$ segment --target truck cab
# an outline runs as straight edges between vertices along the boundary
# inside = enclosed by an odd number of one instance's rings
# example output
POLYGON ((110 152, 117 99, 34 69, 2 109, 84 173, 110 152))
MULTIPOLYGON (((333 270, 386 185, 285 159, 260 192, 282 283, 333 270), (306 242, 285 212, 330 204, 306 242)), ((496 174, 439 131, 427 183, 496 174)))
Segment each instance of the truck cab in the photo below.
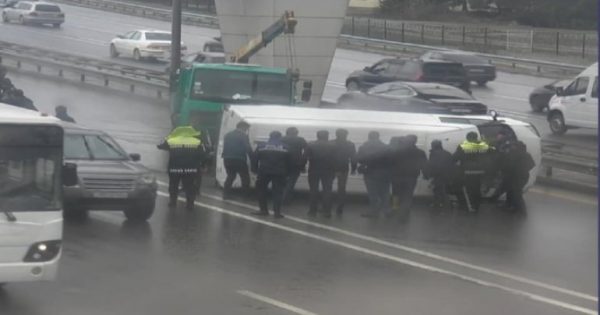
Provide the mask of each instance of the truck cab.
MULTIPOLYGON (((181 70, 179 77, 176 98, 172 112, 172 121, 174 125, 191 125, 205 134, 214 144, 218 136, 222 112, 227 105, 260 104, 283 104, 292 106, 298 103, 297 90, 298 74, 287 69, 245 64, 201 64, 197 63, 181 70)), ((303 100, 307 101, 306 95, 310 96, 310 90, 302 92, 303 100)), ((305 90, 311 88, 305 86, 305 90)))

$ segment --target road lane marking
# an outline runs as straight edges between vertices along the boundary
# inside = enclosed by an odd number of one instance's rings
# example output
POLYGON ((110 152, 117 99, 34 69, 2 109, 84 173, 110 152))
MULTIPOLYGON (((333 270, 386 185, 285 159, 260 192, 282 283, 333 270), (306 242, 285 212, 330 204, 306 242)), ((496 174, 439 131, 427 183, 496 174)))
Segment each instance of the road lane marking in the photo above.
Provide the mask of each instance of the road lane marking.
POLYGON ((530 188, 529 191, 534 193, 543 195, 547 195, 561 199, 563 199, 574 202, 581 203, 589 205, 596 206, 598 205, 598 200, 593 198, 586 198, 585 196, 581 196, 579 197, 575 195, 570 195, 562 193, 547 191, 543 189, 535 188, 530 188))
POLYGON ((310 312, 305 310, 283 302, 246 290, 238 290, 237 293, 244 296, 266 303, 299 315, 317 315, 316 313, 310 312))
MULTIPOLYGON (((584 293, 564 288, 504 272, 462 261, 415 248, 383 240, 378 238, 357 233, 343 229, 306 220, 290 215, 285 215, 289 220, 315 227, 347 236, 385 246, 411 253, 458 266, 500 277, 552 291, 587 300, 598 302, 598 298, 594 296, 584 293)), ((241 202, 230 200, 225 200, 219 196, 203 193, 202 196, 215 200, 254 210, 259 210, 258 207, 241 202)), ((158 181, 159 185, 167 187, 168 185, 162 181, 158 181)))
MULTIPOLYGON (((366 255, 375 257, 420 269, 456 278, 483 286, 496 289, 519 296, 527 298, 564 309, 590 315, 597 315, 596 311, 591 309, 539 295, 522 290, 512 288, 496 283, 480 279, 470 276, 410 260, 363 247, 305 231, 257 218, 252 216, 239 213, 235 211, 226 209, 201 202, 196 201, 194 205, 216 212, 228 215, 245 220, 302 236, 329 244, 355 251, 366 255)), ((158 195, 162 197, 168 198, 170 194, 159 191, 158 195)), ((178 200, 185 202, 185 198, 179 196, 178 200)))

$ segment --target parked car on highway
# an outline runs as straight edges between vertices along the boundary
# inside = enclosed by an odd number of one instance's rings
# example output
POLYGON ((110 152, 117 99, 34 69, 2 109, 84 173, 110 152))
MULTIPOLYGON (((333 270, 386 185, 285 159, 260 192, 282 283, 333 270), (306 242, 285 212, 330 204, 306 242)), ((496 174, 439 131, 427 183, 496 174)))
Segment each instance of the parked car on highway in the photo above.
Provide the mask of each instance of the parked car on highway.
POLYGON ((23 25, 28 24, 34 24, 38 25, 49 24, 56 28, 60 27, 65 20, 65 15, 61 10, 59 6, 55 4, 39 1, 20 1, 15 4, 4 8, 2 12, 2 21, 5 23, 14 22, 18 22, 23 25))
POLYGON ((475 82, 480 86, 484 86, 488 82, 496 79, 496 67, 483 58, 472 53, 461 51, 430 51, 423 54, 420 59, 425 61, 436 60, 441 60, 461 63, 465 69, 468 77, 470 81, 475 82))
POLYGON ((337 104, 325 106, 329 108, 336 108, 369 110, 439 114, 472 115, 482 115, 487 114, 488 110, 487 106, 476 100, 469 94, 455 87, 437 83, 409 82, 391 82, 378 85, 364 92, 358 91, 353 91, 343 94, 338 100, 337 104))
POLYGON ((595 63, 575 77, 566 88, 557 88, 556 95, 552 97, 549 103, 548 121, 552 133, 560 135, 566 133, 567 129, 583 128, 598 129, 598 64, 595 63))
POLYGON ((66 162, 76 164, 79 184, 74 187, 63 187, 65 214, 70 215, 84 214, 89 210, 122 210, 128 220, 143 221, 151 217, 154 211, 157 188, 156 178, 148 169, 138 162, 141 158, 139 154, 128 154, 108 135, 101 131, 84 128, 71 123, 63 123, 65 135, 64 144, 64 158, 66 162))
POLYGON ((553 82, 537 88, 532 91, 529 96, 529 101, 531 108, 534 112, 541 112, 548 108, 549 102, 551 98, 555 95, 558 88, 563 88, 567 86, 570 82, 569 80, 558 80, 553 82))
POLYGON ((470 91, 470 81, 467 77, 464 67, 459 63, 440 60, 432 60, 426 61, 414 59, 386 58, 369 67, 353 72, 346 80, 346 86, 349 91, 362 90, 366 90, 378 84, 395 81, 424 82, 431 82, 447 84, 458 87, 466 91, 470 91))
POLYGON ((217 37, 213 39, 215 40, 210 40, 206 42, 203 46, 203 52, 212 53, 224 53, 224 47, 220 39, 220 37, 217 37))
MULTIPOLYGON (((196 53, 189 54, 181 58, 181 67, 185 67, 189 66, 194 63, 225 63, 226 61, 225 54, 217 52, 194 52, 196 53)), ((165 70, 166 73, 169 73, 171 69, 169 65, 165 70)))
MULTIPOLYGON (((110 57, 115 58, 121 55, 131 57, 138 61, 145 59, 158 59, 167 60, 170 58, 171 40, 171 33, 169 32, 157 30, 137 30, 135 31, 130 31, 111 40, 110 45, 110 57)), ((184 54, 187 48, 183 42, 181 44, 181 53, 184 54)))
POLYGON ((13 7, 17 2, 18 4, 18 0, 0 0, 0 8, 2 8, 13 7))

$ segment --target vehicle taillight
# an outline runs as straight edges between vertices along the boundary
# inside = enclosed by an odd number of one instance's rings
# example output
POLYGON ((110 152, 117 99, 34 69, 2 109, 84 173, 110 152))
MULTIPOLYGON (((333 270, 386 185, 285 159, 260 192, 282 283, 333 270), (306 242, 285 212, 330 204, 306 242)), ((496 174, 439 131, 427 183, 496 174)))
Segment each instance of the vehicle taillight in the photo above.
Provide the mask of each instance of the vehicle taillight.
POLYGON ((28 14, 31 16, 38 16, 38 13, 36 12, 32 12, 28 14))

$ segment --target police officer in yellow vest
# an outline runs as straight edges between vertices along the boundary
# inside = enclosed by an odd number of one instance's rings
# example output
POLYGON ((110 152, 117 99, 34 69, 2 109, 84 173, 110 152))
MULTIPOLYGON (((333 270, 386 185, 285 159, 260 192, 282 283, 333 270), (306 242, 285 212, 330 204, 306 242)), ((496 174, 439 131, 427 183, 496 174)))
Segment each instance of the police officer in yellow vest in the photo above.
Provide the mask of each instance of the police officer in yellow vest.
POLYGON ((168 172, 169 176, 169 193, 170 197, 169 206, 174 207, 176 206, 180 183, 182 183, 186 196, 186 206, 189 210, 193 209, 195 199, 199 189, 196 186, 200 173, 201 168, 204 162, 205 152, 200 137, 201 133, 197 131, 191 126, 182 126, 174 129, 166 138, 164 142, 157 146, 161 150, 169 150, 168 172))
POLYGON ((458 146, 453 156, 461 171, 462 179, 460 200, 464 202, 469 212, 478 211, 481 203, 481 184, 482 178, 486 171, 488 166, 490 148, 488 144, 479 140, 477 132, 469 132, 464 142, 458 146))

